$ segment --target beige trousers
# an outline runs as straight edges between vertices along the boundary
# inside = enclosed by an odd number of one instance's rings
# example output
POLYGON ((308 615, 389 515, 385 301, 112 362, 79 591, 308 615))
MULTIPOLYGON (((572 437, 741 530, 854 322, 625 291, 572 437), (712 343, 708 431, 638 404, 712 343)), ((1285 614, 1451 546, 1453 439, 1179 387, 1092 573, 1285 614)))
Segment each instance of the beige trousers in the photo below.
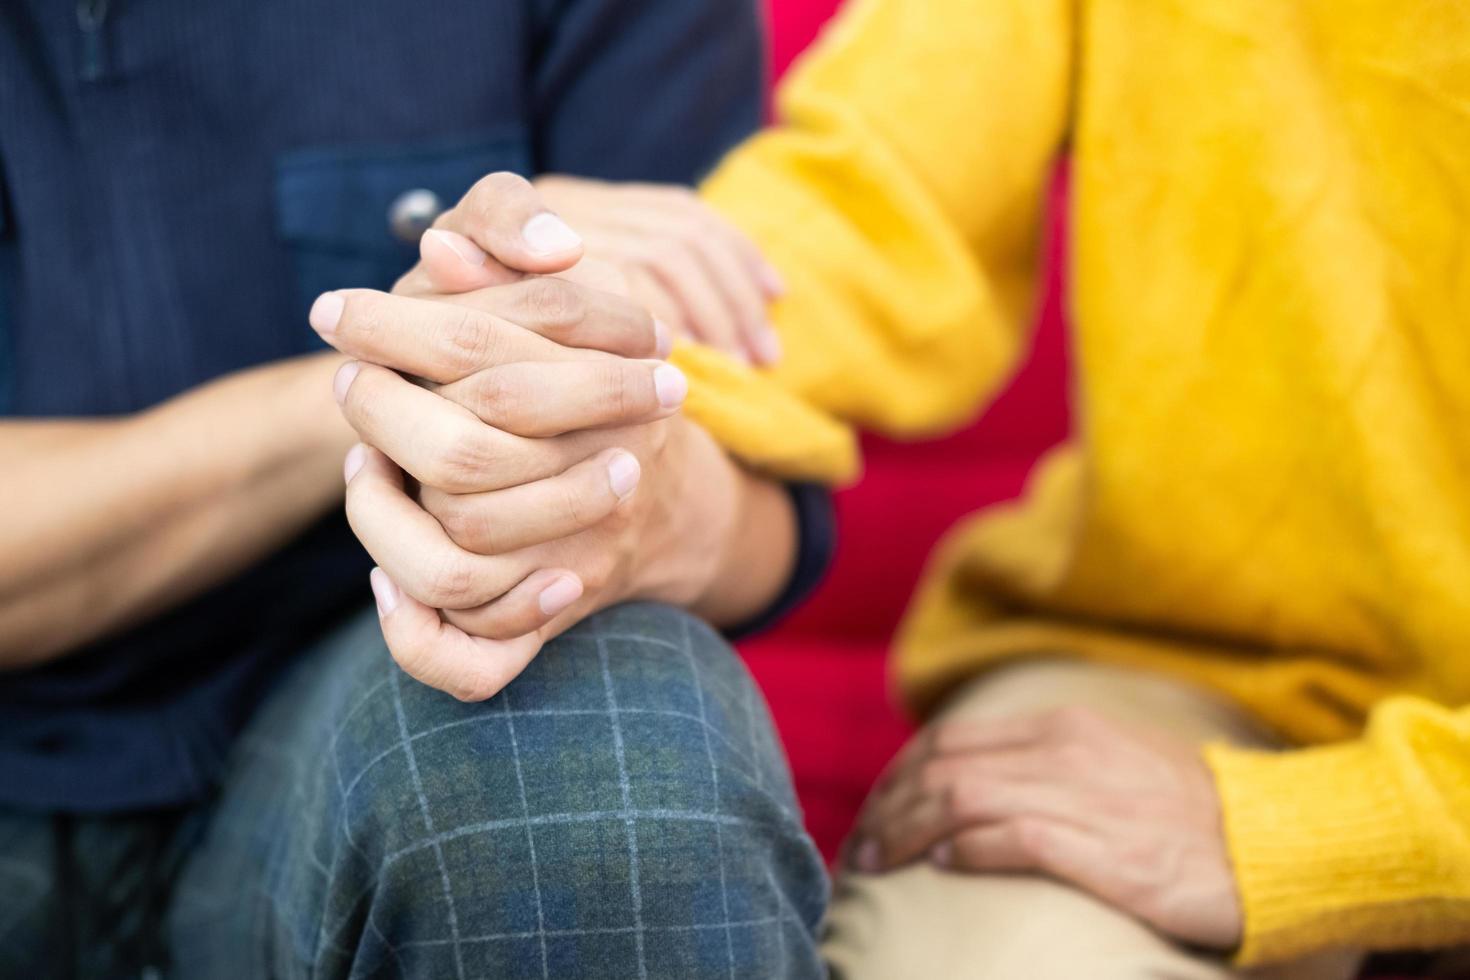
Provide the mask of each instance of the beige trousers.
MULTIPOLYGON (((1240 972, 1218 958, 1181 948, 1125 914, 1072 887, 1040 877, 954 874, 918 864, 883 875, 845 874, 838 879, 824 949, 835 980, 1221 980, 1244 977, 1284 980, 1347 980, 1356 974, 1361 956, 1340 952, 1263 971, 1240 972)), ((1237 709, 1183 683, 1121 669, 1064 660, 1018 662, 987 674, 962 691, 947 707, 945 715, 984 718, 1036 712, 1069 705, 1086 705, 1121 722, 1160 728, 1191 741, 1224 740, 1247 746, 1272 747, 1272 740, 1237 709)))

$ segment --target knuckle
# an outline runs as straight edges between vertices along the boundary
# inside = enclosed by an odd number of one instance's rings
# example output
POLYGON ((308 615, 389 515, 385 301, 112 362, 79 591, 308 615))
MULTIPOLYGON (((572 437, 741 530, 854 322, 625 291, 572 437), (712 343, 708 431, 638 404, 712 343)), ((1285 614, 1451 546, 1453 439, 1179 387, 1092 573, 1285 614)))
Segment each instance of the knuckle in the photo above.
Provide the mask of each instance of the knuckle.
POLYGON ((476 576, 474 568, 467 561, 451 555, 440 560, 428 573, 425 587, 427 604, 443 608, 464 608, 475 604, 476 576))
POLYGON ((436 508, 433 512, 449 537, 462 548, 482 554, 492 554, 498 551, 491 523, 484 518, 478 508, 460 496, 448 495, 446 499, 455 501, 436 508))
POLYGON ((690 250, 698 247, 707 240, 705 230, 694 214, 687 212, 673 215, 665 224, 666 241, 679 244, 675 246, 685 255, 690 250))
POLYGON ((582 581, 585 593, 596 593, 608 587, 613 580, 614 562, 610 560, 604 559, 590 561, 582 568, 578 570, 578 576, 582 581))
POLYGON ((452 493, 464 490, 462 471, 452 459, 450 452, 439 452, 428 456, 416 469, 423 470, 414 474, 421 484, 434 487, 452 493))
POLYGON ((479 672, 465 672, 451 680, 446 691, 457 700, 466 703, 483 702, 498 693, 498 687, 493 679, 479 672))
POLYGON ((514 172, 502 170, 490 173, 484 179, 487 185, 495 189, 523 191, 532 189, 533 185, 524 177, 514 172))
POLYGON ((662 239, 652 246, 650 254, 655 264, 665 268, 678 268, 684 265, 688 260, 688 246, 679 238, 671 236, 662 239))
POLYGON ((466 195, 465 200, 471 202, 480 207, 493 207, 500 203, 500 199, 507 195, 519 195, 533 190, 531 183, 519 175, 508 171, 497 171, 486 175, 476 182, 466 195))
POLYGON ((457 543, 464 546, 472 531, 470 518, 458 495, 438 493, 436 499, 432 501, 425 499, 422 506, 436 519, 449 537, 457 543))
POLYGON ((952 752, 962 744, 965 730, 961 723, 953 720, 943 720, 933 724, 931 728, 930 744, 933 752, 937 754, 946 754, 952 752))
POLYGON ((472 399, 472 409, 480 418, 488 423, 506 422, 518 417, 522 399, 512 379, 506 371, 498 367, 479 372, 474 381, 472 399))
POLYGON ((948 787, 950 780, 950 771, 948 766, 939 759, 928 759, 919 765, 915 778, 916 784, 921 792, 927 795, 937 795, 944 792, 948 787))
POLYGON ((389 645, 390 654, 395 662, 403 671, 416 680, 423 681, 422 667, 425 657, 423 649, 416 643, 397 642, 389 645))
POLYGON ((344 298, 343 312, 337 328, 340 333, 349 333, 361 341, 368 342, 383 332, 386 322, 384 294, 368 289, 346 289, 340 291, 344 298))
POLYGON ((1051 851, 1051 831, 1044 822, 1034 818, 1023 817, 1016 820, 1013 826, 1017 850, 1025 857, 1038 863, 1044 863, 1051 851))
POLYGON ((1061 771, 1087 772, 1094 762, 1092 747, 1087 741, 1068 740, 1049 751, 1054 765, 1061 771))
POLYGON ((1055 710, 1047 717, 1047 727, 1053 734, 1066 738, 1087 736, 1095 732, 1100 724, 1099 718, 1093 710, 1083 706, 1069 705, 1055 710))
POLYGON ((448 316, 444 335, 452 360, 466 370, 471 371, 495 362, 497 349, 497 333, 487 317, 479 311, 471 308, 456 306, 448 316))
POLYGON ((486 427, 468 423, 463 426, 455 426, 449 429, 442 448, 433 456, 425 482, 439 489, 451 492, 473 492, 484 488, 487 474, 493 471, 499 459, 499 455, 486 427))
POLYGON ((602 525, 606 530, 611 539, 618 540, 638 522, 632 512, 632 508, 617 506, 603 520, 602 525))
POLYGON ((667 419, 662 419, 650 425, 643 426, 641 431, 644 454, 651 458, 658 458, 667 446, 670 434, 670 426, 667 419))
POLYGON ((579 528, 587 526, 592 520, 592 514, 584 499, 581 486, 571 481, 557 481, 558 485, 555 506, 562 515, 569 526, 579 528))
POLYGON ((528 313, 541 323, 554 328, 567 329, 579 325, 587 317, 588 305, 585 296, 573 284, 554 278, 527 279, 521 287, 521 301, 528 313))
POLYGON ((382 418, 380 410, 381 398, 377 397, 380 378, 371 365, 364 365, 362 369, 347 390, 342 404, 343 415, 359 433, 380 431, 382 418))
POLYGON ((542 622, 538 608, 533 601, 509 601, 504 599, 493 604, 481 615, 476 618, 473 631, 478 636, 495 641, 508 641, 534 630, 542 622))
POLYGON ((598 366, 596 386, 598 391, 598 400, 608 418, 621 419, 641 410, 641 400, 638 395, 639 380, 634 368, 621 362, 612 362, 598 366))
POLYGON ((952 786, 946 800, 948 813, 952 816, 963 818, 974 818, 984 813, 989 797, 989 792, 980 780, 969 779, 952 786))

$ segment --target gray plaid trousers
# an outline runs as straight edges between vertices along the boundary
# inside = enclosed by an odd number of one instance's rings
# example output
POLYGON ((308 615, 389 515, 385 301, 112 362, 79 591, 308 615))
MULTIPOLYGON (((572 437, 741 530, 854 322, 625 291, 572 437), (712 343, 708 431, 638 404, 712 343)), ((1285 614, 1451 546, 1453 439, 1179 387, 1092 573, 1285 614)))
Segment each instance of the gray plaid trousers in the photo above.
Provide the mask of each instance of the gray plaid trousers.
POLYGON ((156 817, 87 819, 69 828, 81 885, 62 895, 53 861, 54 821, 0 811, 0 978, 62 975, 55 919, 67 915, 82 977, 137 976, 127 952, 150 922, 127 883, 165 868, 156 953, 164 975, 188 978, 423 977, 446 978, 819 978, 816 933, 829 892, 822 862, 802 827, 782 754, 762 698, 734 652, 700 621, 668 607, 640 603, 602 612, 551 644, 508 690, 483 704, 464 704, 402 676, 388 656, 371 613, 354 620, 313 653, 261 710, 242 737, 218 801, 173 819, 158 846, 137 847, 140 832, 160 841, 156 817))

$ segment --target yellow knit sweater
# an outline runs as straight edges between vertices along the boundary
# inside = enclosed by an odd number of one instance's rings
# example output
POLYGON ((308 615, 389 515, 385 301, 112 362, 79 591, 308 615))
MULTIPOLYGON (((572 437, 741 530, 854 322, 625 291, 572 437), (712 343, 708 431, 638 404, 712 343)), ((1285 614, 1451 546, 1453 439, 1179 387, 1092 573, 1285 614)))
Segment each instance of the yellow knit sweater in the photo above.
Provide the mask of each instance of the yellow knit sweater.
POLYGON ((997 659, 1058 651, 1177 675, 1226 693, 1302 748, 1278 755, 1212 748, 1246 919, 1243 962, 1276 960, 1326 946, 1406 947, 1470 942, 1470 710, 1470 629, 1470 3, 1442 0, 857 0, 794 74, 780 98, 784 123, 735 151, 708 184, 708 198, 756 237, 792 289, 777 313, 787 358, 769 377, 745 371, 704 350, 679 352, 696 383, 689 409, 741 455, 778 473, 846 479, 855 467, 848 422, 904 435, 938 431, 970 419, 1015 365, 1035 298, 1039 212, 1049 168, 1066 147, 1075 158, 1072 234, 1078 436, 1040 466, 1022 503, 994 508, 963 524, 943 546, 899 641, 897 679, 918 710, 997 659))

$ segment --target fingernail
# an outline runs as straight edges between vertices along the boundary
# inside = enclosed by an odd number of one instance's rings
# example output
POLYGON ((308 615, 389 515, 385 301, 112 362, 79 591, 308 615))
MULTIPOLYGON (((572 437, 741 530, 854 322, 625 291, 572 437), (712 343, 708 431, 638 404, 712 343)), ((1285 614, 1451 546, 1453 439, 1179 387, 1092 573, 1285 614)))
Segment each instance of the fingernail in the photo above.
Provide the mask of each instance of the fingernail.
POLYGON ((762 287, 769 297, 776 298, 782 296, 786 293, 786 287, 783 279, 773 267, 767 265, 762 267, 759 273, 760 282, 762 287))
POLYGON ((582 244, 582 239, 568 225, 555 215, 548 212, 543 212, 531 218, 522 229, 522 237, 534 253, 546 255, 572 250, 582 244))
POLYGON ((370 574, 370 582, 380 617, 391 613, 397 606, 399 599, 399 592, 397 587, 380 568, 374 568, 370 574))
POLYGON ((427 233, 432 235, 466 264, 476 268, 482 267, 487 259, 487 254, 467 238, 457 233, 439 229, 432 229, 427 233))
POLYGON ((656 345, 655 356, 661 359, 666 359, 673 350, 673 335, 671 330, 660 320, 655 317, 654 322, 656 345))
POLYGON ((542 613, 549 616, 557 614, 567 608, 583 594, 583 587, 580 579, 570 575, 564 575, 559 577, 539 594, 538 603, 542 613))
POLYGON ((344 482, 350 483, 353 478, 361 469, 365 462, 366 447, 361 443, 357 443, 349 449, 344 459, 344 482))
POLYGON ((664 364, 654 368, 653 377, 657 398, 663 408, 673 408, 682 404, 688 392, 688 382, 682 371, 672 365, 664 364))
POLYGON ((334 377, 333 386, 333 391, 335 398, 339 405, 344 404, 350 387, 361 368, 360 362, 354 361, 349 361, 340 366, 334 377))
POLYGON ((773 329, 766 327, 757 333, 754 339, 757 357, 761 364, 771 365, 780 361, 782 354, 782 347, 778 336, 773 329))
POLYGON ((859 844, 854 853, 854 864, 858 870, 868 873, 873 873, 879 870, 881 859, 879 846, 877 841, 869 839, 859 844))
POLYGON ((947 868, 951 866, 953 861, 953 844, 949 841, 943 841, 935 846, 930 853, 931 862, 940 868, 947 868))
POLYGON ((335 329, 340 321, 345 305, 345 299, 337 292, 328 292, 319 296, 310 310, 308 319, 311 326, 320 333, 329 334, 335 329))
POLYGON ((619 452, 608 462, 608 472, 611 489, 620 500, 626 499, 635 489, 640 479, 641 469, 639 462, 631 453, 619 452))

